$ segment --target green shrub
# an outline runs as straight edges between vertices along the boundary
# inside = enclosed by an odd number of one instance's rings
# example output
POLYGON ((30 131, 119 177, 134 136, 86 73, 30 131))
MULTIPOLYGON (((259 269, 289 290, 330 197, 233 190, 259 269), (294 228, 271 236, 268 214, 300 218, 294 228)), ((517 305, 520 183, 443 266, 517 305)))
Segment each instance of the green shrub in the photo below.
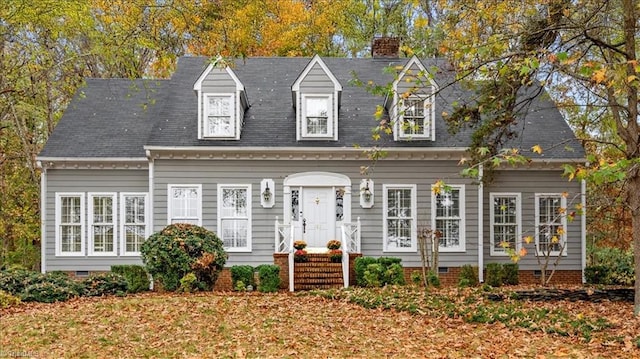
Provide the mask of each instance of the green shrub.
MULTIPOLYGON (((400 263, 393 263, 387 266, 383 274, 382 283, 384 285, 388 284, 393 285, 402 285, 406 284, 404 275, 404 271, 400 263)), ((380 263, 383 267, 384 269, 384 264, 380 263)))
POLYGON ((182 223, 167 226, 162 231, 151 236, 142 244, 141 249, 142 258, 147 270, 152 276, 165 290, 174 291, 179 288, 181 279, 189 273, 194 273, 198 282, 197 287, 208 290, 213 287, 227 259, 227 255, 224 250, 222 241, 218 238, 216 234, 202 227, 182 223))
POLYGON ((279 274, 280 272, 280 267, 276 265, 271 265, 265 264, 257 267, 259 278, 258 291, 263 292, 278 292, 281 282, 279 274))
POLYGON ((503 266, 499 263, 487 263, 486 268, 486 274, 485 283, 493 287, 498 287, 502 285, 503 281, 503 266))
POLYGON ((610 272, 609 267, 601 265, 592 265, 590 266, 586 266, 584 271, 585 279, 588 284, 601 284, 606 285, 611 283, 610 276, 610 272))
POLYGON ((114 273, 102 273, 100 274, 95 274, 83 280, 82 283, 84 286, 84 291, 83 295, 88 296, 119 295, 123 295, 126 293, 128 286, 127 282, 124 276, 114 273))
POLYGON ((32 284, 25 288, 25 289, 21 296, 21 299, 26 302, 34 301, 37 302, 51 303, 59 301, 65 301, 80 295, 73 287, 65 286, 52 282, 45 281, 38 283, 32 284))
POLYGON ((5 270, 0 272, 0 290, 4 291, 13 295, 17 296, 24 292, 25 288, 30 285, 42 282, 46 276, 38 272, 31 271, 20 269, 15 269, 13 270, 5 270))
POLYGON ((434 270, 429 270, 427 274, 427 283, 431 286, 436 287, 440 287, 441 284, 440 279, 437 272, 434 270))
POLYGON ((360 257, 355 260, 356 281, 359 286, 372 287, 378 287, 390 284, 405 284, 404 271, 401 265, 401 259, 392 257, 381 257, 377 259, 372 257, 360 257))
POLYGON ((364 287, 381 287, 382 283, 381 279, 383 274, 383 268, 381 264, 377 263, 368 264, 364 273, 364 287))
POLYGON ((422 275, 420 271, 415 270, 411 272, 411 280, 414 285, 420 285, 423 283, 422 276, 422 275))
POLYGON ((136 293, 146 291, 148 291, 150 287, 150 283, 149 279, 148 274, 143 266, 137 265, 115 265, 111 267, 111 271, 124 277, 127 283, 127 292, 132 293, 136 293))
POLYGON ((503 284, 508 285, 519 285, 519 267, 517 263, 506 263, 502 265, 503 273, 503 284))
POLYGON ((232 285, 235 290, 240 290, 239 282, 242 282, 243 286, 242 291, 246 290, 246 286, 250 285, 254 288, 256 287, 254 277, 254 268, 249 265, 235 265, 237 266, 232 266, 230 270, 232 279, 232 285))
POLYGON ((178 290, 178 291, 188 293, 192 293, 198 290, 199 289, 198 285, 198 281, 196 276, 192 271, 184 276, 180 279, 180 286, 178 290))
POLYGON ((0 290, 0 309, 3 309, 18 305, 21 303, 21 299, 18 297, 2 290, 0 290))
POLYGON ((467 264, 462 266, 460 271, 458 285, 460 287, 473 287, 479 285, 478 272, 478 268, 467 264))
POLYGON ((367 286, 364 278, 368 265, 375 263, 377 263, 377 259, 372 257, 359 257, 355 259, 354 265, 354 269, 356 274, 356 281, 357 285, 362 286, 367 286))
POLYGON ((239 291, 242 292, 247 291, 247 286, 242 280, 238 280, 233 288, 235 291, 239 291))
POLYGON ((608 282, 599 284, 608 284, 628 286, 633 286, 635 282, 634 262, 632 250, 623 250, 616 248, 601 247, 594 249, 592 255, 593 261, 592 265, 595 265, 607 267, 608 271, 608 282))

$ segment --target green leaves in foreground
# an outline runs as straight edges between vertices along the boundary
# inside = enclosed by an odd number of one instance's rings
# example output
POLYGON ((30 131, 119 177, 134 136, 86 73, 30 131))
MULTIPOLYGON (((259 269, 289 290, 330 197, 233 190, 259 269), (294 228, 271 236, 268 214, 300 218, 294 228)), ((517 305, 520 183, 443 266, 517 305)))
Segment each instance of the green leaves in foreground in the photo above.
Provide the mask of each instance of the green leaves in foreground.
POLYGON ((433 317, 440 317, 459 318, 468 323, 501 323, 508 327, 519 327, 534 331, 539 331, 558 334, 564 336, 578 336, 588 341, 593 331, 600 331, 610 327, 610 323, 604 318, 600 317, 595 318, 582 315, 574 315, 565 311, 555 303, 551 303, 547 306, 539 307, 533 307, 523 306, 521 301, 510 299, 497 302, 491 301, 486 298, 487 293, 478 288, 452 289, 432 293, 420 288, 407 286, 389 286, 382 288, 352 288, 336 291, 319 291, 311 293, 327 298, 338 300, 344 300, 371 309, 393 309, 433 317))

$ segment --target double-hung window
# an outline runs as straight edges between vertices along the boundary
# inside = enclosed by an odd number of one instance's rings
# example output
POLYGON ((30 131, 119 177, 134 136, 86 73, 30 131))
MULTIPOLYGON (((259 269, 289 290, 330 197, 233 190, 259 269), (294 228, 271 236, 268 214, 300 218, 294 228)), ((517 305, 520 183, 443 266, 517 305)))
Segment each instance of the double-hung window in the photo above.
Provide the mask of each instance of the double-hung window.
POLYGON ((302 137, 319 137, 324 138, 329 137, 333 137, 333 127, 332 104, 332 95, 302 95, 302 137))
POLYGON ((442 252, 456 252, 465 251, 465 206, 464 185, 450 185, 448 189, 436 194, 432 192, 432 226, 439 235, 439 250, 442 252))
POLYGON ((204 137, 235 137, 236 133, 236 126, 234 114, 234 95, 222 95, 204 94, 205 102, 204 111, 205 115, 204 128, 204 137))
POLYGON ((431 133, 431 114, 429 98, 410 97, 401 101, 400 110, 400 138, 417 138, 430 137, 431 133))
POLYGON ((566 198, 559 194, 535 194, 535 201, 536 231, 536 244, 539 255, 566 255, 566 217, 565 213, 566 207, 566 198))
POLYGON ((223 242, 225 249, 229 251, 251 251, 251 185, 228 185, 220 184, 218 187, 218 234, 223 242))
POLYGON ((148 195, 145 193, 121 193, 120 201, 121 205, 121 255, 139 255, 141 245, 148 236, 147 225, 147 201, 148 195))
POLYGON ((519 250, 519 240, 521 233, 521 197, 520 193, 490 193, 490 217, 491 225, 490 229, 491 251, 491 255, 505 255, 507 247, 513 250, 519 250))
POLYGON ((202 211, 202 186, 199 184, 195 185, 168 185, 168 224, 181 223, 188 223, 202 226, 202 220, 201 215, 202 211))
POLYGON ((85 212, 84 201, 84 193, 56 193, 56 226, 55 230, 56 234, 56 256, 79 256, 84 255, 85 212))
POLYGON ((116 200, 116 195, 112 193, 89 193, 89 255, 116 255, 116 200))
POLYGON ((416 220, 417 212, 416 185, 383 185, 383 192, 384 216, 383 220, 384 240, 384 251, 394 252, 409 251, 416 251, 417 247, 417 225, 416 220))

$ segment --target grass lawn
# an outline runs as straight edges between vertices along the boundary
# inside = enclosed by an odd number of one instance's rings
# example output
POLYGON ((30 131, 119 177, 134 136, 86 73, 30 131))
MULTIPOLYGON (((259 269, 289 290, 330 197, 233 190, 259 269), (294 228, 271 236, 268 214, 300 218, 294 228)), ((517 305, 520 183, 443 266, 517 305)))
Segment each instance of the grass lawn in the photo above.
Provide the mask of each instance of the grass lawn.
POLYGON ((210 357, 214 358, 237 357, 347 357, 506 358, 511 357, 640 358, 636 341, 640 339, 640 319, 632 317, 632 303, 612 303, 560 302, 550 303, 505 301, 497 304, 486 302, 472 290, 447 289, 425 295, 420 289, 400 289, 326 292, 322 295, 281 293, 270 295, 251 294, 205 293, 179 295, 151 293, 125 297, 85 298, 54 304, 26 304, 0 311, 0 356, 63 357, 210 357), (483 314, 486 323, 477 323, 476 316, 483 314), (513 319, 500 320, 502 315, 513 319))

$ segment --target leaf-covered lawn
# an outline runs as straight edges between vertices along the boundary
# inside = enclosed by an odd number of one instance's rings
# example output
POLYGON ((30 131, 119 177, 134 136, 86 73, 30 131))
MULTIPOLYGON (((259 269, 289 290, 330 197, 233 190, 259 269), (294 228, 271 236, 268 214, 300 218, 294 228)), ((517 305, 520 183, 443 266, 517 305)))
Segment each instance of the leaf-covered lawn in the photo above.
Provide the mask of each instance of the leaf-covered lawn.
MULTIPOLYGON (((632 303, 609 303, 561 302, 553 304, 570 317, 606 320, 608 327, 594 331, 588 341, 579 335, 560 335, 497 322, 492 324, 472 324, 460 317, 419 310, 413 312, 379 308, 367 309, 346 299, 328 299, 320 296, 279 293, 274 295, 209 293, 176 295, 150 293, 136 296, 81 299, 55 304, 29 304, 0 312, 0 357, 22 355, 37 357, 323 357, 444 357, 463 358, 512 357, 631 358, 640 356, 634 340, 640 333, 640 320, 632 318, 632 303)), ((550 304, 521 302, 522 309, 534 311, 550 304)), ((443 291, 443 295, 457 295, 457 291, 443 291)))

